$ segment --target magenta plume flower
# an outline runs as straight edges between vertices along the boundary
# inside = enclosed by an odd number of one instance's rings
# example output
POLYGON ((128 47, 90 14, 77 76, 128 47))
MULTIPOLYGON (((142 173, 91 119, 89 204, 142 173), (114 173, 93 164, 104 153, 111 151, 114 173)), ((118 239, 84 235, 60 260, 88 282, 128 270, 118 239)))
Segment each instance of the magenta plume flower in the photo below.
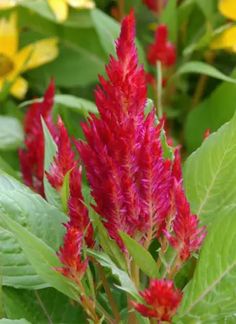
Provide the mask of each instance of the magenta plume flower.
POLYGON ((110 235, 114 239, 122 246, 118 233, 120 229, 134 238, 142 236, 144 240, 147 232, 156 233, 163 224, 169 207, 169 191, 171 183, 170 174, 170 162, 163 159, 160 135, 162 124, 156 126, 154 111, 145 118, 144 111, 147 98, 146 91, 145 73, 142 66, 138 65, 138 58, 135 43, 135 24, 133 12, 123 20, 120 36, 116 43, 117 60, 112 56, 106 69, 108 80, 100 77, 101 86, 96 90, 96 102, 100 116, 90 115, 89 122, 82 125, 85 136, 87 142, 77 142, 77 148, 84 164, 94 200, 96 204, 94 208, 101 217, 110 235))
POLYGON ((44 174, 44 138, 42 126, 41 122, 41 118, 43 118, 52 135, 56 132, 55 128, 53 124, 51 114, 53 106, 54 100, 54 96, 55 88, 52 80, 45 94, 42 102, 36 102, 31 105, 26 115, 24 124, 25 136, 25 144, 26 148, 19 150, 20 165, 22 171, 23 179, 26 185, 30 187, 35 191, 39 193, 44 196, 43 180, 44 174))
POLYGON ((146 317, 152 317, 158 320, 158 324, 160 320, 161 321, 166 321, 170 322, 172 318, 175 314, 179 306, 182 299, 182 295, 181 291, 175 288, 173 282, 169 280, 152 280, 148 288, 141 292, 140 293, 144 300, 146 304, 144 304, 133 302, 133 304, 136 310, 146 317))

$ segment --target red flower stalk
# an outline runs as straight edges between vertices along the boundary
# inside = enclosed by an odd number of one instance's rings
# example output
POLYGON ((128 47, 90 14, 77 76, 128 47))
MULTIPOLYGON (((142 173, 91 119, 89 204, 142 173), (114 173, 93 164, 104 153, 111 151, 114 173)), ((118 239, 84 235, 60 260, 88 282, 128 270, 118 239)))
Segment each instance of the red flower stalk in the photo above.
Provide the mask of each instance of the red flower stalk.
POLYGON ((58 150, 53 162, 50 168, 49 172, 47 172, 47 178, 53 188, 54 187, 58 192, 60 190, 63 184, 64 178, 69 171, 76 167, 77 163, 75 160, 75 155, 71 147, 71 143, 66 129, 60 117, 59 116, 57 125, 58 131, 58 135, 56 139, 58 150))
POLYGON ((52 134, 55 134, 55 129, 52 121, 51 112, 53 107, 54 99, 54 92, 55 90, 53 81, 52 80, 45 94, 42 102, 33 103, 26 114, 24 127, 25 131, 25 143, 26 149, 19 150, 19 155, 21 168, 25 184, 32 188, 34 190, 44 196, 43 180, 44 174, 44 138, 42 126, 41 121, 41 117, 43 118, 49 129, 52 134))
POLYGON ((134 238, 141 233, 145 237, 147 231, 157 231, 164 221, 165 215, 169 207, 168 195, 171 182, 170 177, 169 162, 163 160, 160 138, 161 124, 155 125, 154 111, 145 118, 144 112, 145 104, 147 99, 146 94, 145 73, 142 67, 138 65, 137 51, 134 43, 135 35, 135 25, 133 12, 122 22, 121 33, 116 45, 117 59, 111 57, 107 68, 108 80, 100 77, 101 86, 96 91, 96 101, 100 116, 91 115, 88 123, 82 125, 87 143, 79 141, 77 147, 86 169, 87 176, 92 190, 92 195, 96 203, 95 209, 102 219, 111 237, 115 239, 122 248, 122 242, 118 234, 119 230, 124 231, 134 238))
POLYGON ((176 61, 176 50, 174 45, 169 41, 168 40, 168 29, 166 25, 162 24, 157 27, 155 34, 155 38, 154 43, 149 46, 147 56, 148 60, 150 64, 155 65, 157 61, 160 61, 164 66, 168 67, 174 65, 176 61))
POLYGON ((136 310, 146 317, 151 317, 155 318, 159 321, 170 321, 175 314, 180 304, 182 297, 181 291, 175 288, 173 282, 168 280, 152 280, 150 283, 149 288, 139 293, 141 294, 147 305, 134 302, 133 303, 136 310))
POLYGON ((173 229, 173 233, 171 233, 165 229, 163 230, 164 234, 167 238, 172 247, 177 250, 180 258, 182 262, 186 261, 190 257, 192 253, 197 251, 201 246, 206 234, 205 227, 199 227, 199 223, 198 219, 196 215, 191 214, 190 207, 185 195, 182 185, 183 179, 182 180, 181 161, 180 156, 179 149, 175 149, 175 157, 172 168, 173 182, 173 186, 171 192, 171 200, 172 200, 170 212, 173 216, 173 221, 172 225, 173 229))
POLYGON ((82 194, 81 188, 82 176, 82 170, 78 167, 78 163, 75 159, 75 155, 72 149, 70 139, 66 129, 60 117, 59 117, 57 125, 58 129, 58 135, 56 139, 58 150, 50 169, 47 173, 47 177, 50 183, 56 190, 60 191, 63 184, 64 179, 67 173, 70 172, 69 179, 69 187, 70 193, 68 201, 68 209, 70 220, 67 226, 68 230, 71 227, 77 228, 79 230, 84 233, 85 239, 90 248, 93 244, 93 229, 89 219, 87 207, 84 204, 84 200, 82 194))
POLYGON ((167 0, 163 0, 159 1, 155 0, 143 0, 143 3, 151 10, 158 13, 166 4, 167 2, 167 0))
POLYGON ((83 241, 83 232, 76 227, 71 226, 66 224, 67 231, 64 237, 64 245, 60 249, 58 255, 60 260, 64 266, 56 269, 60 272, 65 276, 76 282, 80 281, 86 270, 88 264, 88 260, 82 260, 81 256, 81 252, 83 241))

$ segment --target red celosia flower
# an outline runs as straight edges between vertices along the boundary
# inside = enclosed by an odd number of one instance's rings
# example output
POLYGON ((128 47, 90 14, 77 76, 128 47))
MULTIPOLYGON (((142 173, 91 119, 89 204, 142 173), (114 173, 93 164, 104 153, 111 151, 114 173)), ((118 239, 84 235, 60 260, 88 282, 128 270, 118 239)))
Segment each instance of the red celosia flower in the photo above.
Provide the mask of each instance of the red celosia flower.
POLYGON ((164 230, 164 233, 168 239, 171 245, 177 250, 181 260, 186 261, 190 257, 192 253, 197 251, 201 246, 206 234, 205 227, 199 227, 199 223, 198 219, 196 215, 191 214, 190 207, 183 190, 181 184, 175 181, 174 186, 174 200, 176 212, 175 217, 173 221, 173 233, 170 233, 164 230))
POLYGON ((75 160, 75 155, 71 147, 71 143, 66 129, 60 117, 59 117, 57 125, 58 131, 58 135, 56 139, 58 150, 53 162, 47 175, 48 180, 52 186, 57 190, 60 190, 63 184, 64 178, 69 171, 76 167, 77 163, 75 160))
POLYGON ((82 176, 81 168, 76 167, 72 170, 70 174, 70 194, 68 202, 69 215, 70 219, 69 225, 76 227, 82 231, 85 238, 86 244, 87 242, 88 247, 92 247, 94 243, 93 236, 93 228, 89 218, 88 211, 87 207, 85 206, 84 201, 82 194, 81 188, 82 176))
POLYGON ((209 137, 211 133, 211 132, 210 128, 208 128, 204 131, 203 138, 205 139, 209 137))
POLYGON ((133 303, 136 310, 146 317, 153 317, 160 321, 170 321, 175 314, 180 303, 182 298, 182 294, 181 291, 175 288, 173 282, 168 280, 152 280, 150 283, 149 288, 139 293, 144 299, 147 305, 134 302, 133 303))
POLYGON ((92 195, 96 203, 95 209, 102 218, 111 237, 115 239, 122 246, 118 233, 119 230, 124 231, 133 237, 140 236, 140 232, 144 237, 148 231, 156 231, 162 226, 169 208, 170 170, 170 162, 163 159, 162 150, 160 139, 161 124, 155 126, 155 115, 153 111, 145 118, 144 111, 146 100, 145 72, 138 64, 137 51, 134 44, 135 30, 134 16, 132 12, 123 22, 116 50, 118 59, 111 57, 107 68, 108 80, 100 77, 101 86, 96 90, 96 101, 100 116, 91 115, 88 123, 82 125, 87 142, 78 142, 77 147, 86 169, 87 175, 92 191, 92 195))
POLYGON ((71 226, 66 224, 67 231, 64 237, 64 245, 60 249, 58 255, 60 260, 65 267, 57 268, 58 272, 59 271, 65 276, 73 280, 78 282, 82 277, 87 269, 88 261, 87 259, 83 261, 81 257, 81 251, 83 240, 83 232, 76 227, 71 226))
POLYGON ((176 60, 176 51, 175 47, 172 43, 168 41, 168 29, 166 25, 162 24, 157 27, 155 34, 155 39, 154 43, 149 46, 147 56, 148 60, 151 64, 155 65, 157 61, 159 61, 164 65, 168 67, 174 65, 176 60))
POLYGON ((167 0, 163 0, 159 1, 155 0, 143 0, 143 3, 151 10, 158 13, 160 10, 161 9, 165 6, 167 2, 167 0), (161 4, 161 8, 160 7, 161 4))
POLYGON ((30 187, 34 190, 44 196, 43 180, 44 172, 44 138, 43 131, 41 123, 41 117, 43 118, 49 129, 52 134, 56 132, 52 120, 51 116, 51 112, 53 107, 54 99, 54 82, 52 81, 49 86, 45 94, 42 102, 34 103, 32 105, 29 109, 26 115, 24 128, 25 130, 25 143, 26 149, 20 149, 19 154, 20 162, 24 183, 30 187))
POLYGON ((50 183, 56 190, 60 190, 63 184, 64 179, 67 173, 70 172, 69 179, 69 188, 68 211, 70 219, 69 224, 68 222, 67 227, 74 227, 79 229, 84 234, 87 245, 91 247, 93 244, 93 229, 91 223, 89 219, 87 207, 85 207, 81 189, 82 177, 82 170, 78 167, 78 163, 75 159, 75 155, 72 149, 70 139, 66 129, 60 117, 57 124, 58 130, 58 135, 56 139, 57 147, 58 148, 57 153, 51 166, 49 172, 47 172, 47 177, 50 183))

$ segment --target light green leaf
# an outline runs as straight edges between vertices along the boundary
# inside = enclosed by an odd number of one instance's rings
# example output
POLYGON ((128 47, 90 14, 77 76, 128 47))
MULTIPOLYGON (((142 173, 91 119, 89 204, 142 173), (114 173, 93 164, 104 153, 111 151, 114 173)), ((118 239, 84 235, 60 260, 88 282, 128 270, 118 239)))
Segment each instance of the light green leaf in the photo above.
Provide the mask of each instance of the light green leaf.
MULTIPOLYGON (((64 229, 62 225, 66 220, 66 216, 49 204, 40 196, 36 194, 10 176, 0 172, 0 212, 4 213, 17 222, 28 229, 45 242, 52 248, 57 251, 61 244, 64 233, 64 229)), ((3 281, 3 285, 12 286, 18 288, 36 289, 48 286, 37 274, 28 261, 13 234, 3 227, 3 222, 0 220, 0 258, 1 262, 0 267, 3 281)))
POLYGON ((141 245, 133 239, 123 232, 119 232, 120 235, 129 253, 133 258, 135 262, 144 273, 146 274, 151 278, 157 278, 159 275, 157 265, 151 254, 141 245))
POLYGON ((7 116, 0 116, 0 150, 10 150, 19 148, 23 143, 24 137, 23 131, 20 123, 16 118, 7 116))
POLYGON ((236 80, 232 78, 227 76, 218 70, 214 67, 206 63, 195 61, 191 61, 193 62, 188 62, 184 64, 179 68, 174 76, 175 77, 182 74, 191 73, 202 74, 207 75, 214 78, 233 83, 236 83, 236 80))
POLYGON ((221 320, 231 315, 235 314, 236 302, 236 289, 234 283, 236 276, 236 252, 235 248, 236 242, 236 209, 218 213, 217 220, 210 229, 201 252, 199 260, 192 280, 185 290, 184 297, 178 316, 182 323, 220 323, 221 320))
POLYGON ((230 208, 236 206, 236 144, 236 115, 234 115, 233 119, 228 123, 222 126, 217 132, 212 134, 203 142, 202 146, 187 159, 184 169, 184 180, 187 196, 191 204, 192 211, 198 215, 199 215, 203 223, 208 224, 214 222, 215 215, 225 208, 230 208))
POLYGON ((89 112, 93 113, 97 113, 98 112, 95 104, 92 102, 88 100, 81 98, 76 97, 71 95, 56 95, 55 98, 55 103, 63 105, 75 111, 76 112, 81 112, 85 114, 86 116, 89 112))
MULTIPOLYGON (((57 146, 52 137, 43 119, 41 120, 43 129, 44 137, 44 152, 45 150, 44 159, 44 168, 45 172, 49 172, 51 165, 53 162, 57 152, 57 146)), ((60 209, 61 209, 61 202, 60 197, 57 191, 52 187, 47 178, 46 173, 44 175, 44 185, 45 195, 48 202, 52 205, 60 209)))
POLYGON ((70 299, 66 296, 60 293, 56 290, 52 288, 42 289, 35 291, 17 289, 6 287, 4 289, 4 305, 6 316, 11 319, 20 318, 24 318, 33 323, 66 323, 70 324, 81 323, 85 323, 86 321, 85 315, 79 304, 72 303, 70 299))
MULTIPOLYGON (((70 95, 59 94, 54 96, 54 103, 62 105, 76 112, 82 113, 87 116, 89 112, 93 113, 97 113, 97 109, 95 104, 92 102, 88 100, 70 95)), ((36 98, 38 99, 29 100, 25 101, 18 106, 19 108, 23 108, 32 104, 36 102, 42 102, 43 98, 36 98)))
POLYGON ((1 220, 5 225, 14 235, 18 241, 25 254, 35 270, 42 279, 51 286, 71 298, 76 300, 77 298, 75 289, 72 282, 55 270, 57 267, 61 267, 61 263, 60 263, 55 251, 51 248, 44 242, 29 231, 25 228, 6 215, 0 214, 1 220))
POLYGON ((102 252, 98 252, 91 250, 87 250, 88 254, 94 257, 101 265, 102 266, 108 268, 112 271, 112 274, 118 278, 121 284, 118 288, 127 292, 135 298, 135 299, 140 300, 140 297, 136 289, 134 284, 126 272, 118 268, 115 264, 109 257, 109 256, 102 252))

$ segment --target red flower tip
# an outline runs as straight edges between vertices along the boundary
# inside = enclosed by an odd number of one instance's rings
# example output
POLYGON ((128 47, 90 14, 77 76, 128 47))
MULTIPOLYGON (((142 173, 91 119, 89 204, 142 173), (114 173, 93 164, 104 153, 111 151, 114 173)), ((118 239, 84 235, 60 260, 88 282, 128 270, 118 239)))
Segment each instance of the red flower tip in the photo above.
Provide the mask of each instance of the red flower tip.
POLYGON ((191 215, 190 206, 187 200, 183 188, 182 190, 181 182, 174 181, 174 195, 176 212, 175 217, 173 223, 173 234, 169 233, 165 230, 163 231, 172 246, 178 251, 180 258, 183 262, 187 260, 191 255, 192 253, 197 251, 201 246, 204 239, 206 235, 206 231, 205 227, 199 227, 199 222, 197 216, 192 214, 191 215))
POLYGON ((159 61, 164 65, 168 67, 174 65, 176 61, 176 51, 175 47, 172 43, 168 41, 168 29, 166 25, 162 24, 157 27, 155 34, 155 39, 154 43, 149 46, 147 56, 148 60, 151 64, 155 65, 157 61, 159 61))
POLYGON ((204 139, 208 138, 210 136, 211 132, 210 128, 207 128, 204 133, 203 136, 204 139))
POLYGON ((151 10, 158 13, 166 4, 167 2, 167 0, 162 0, 161 2, 161 6, 159 5, 159 1, 155 0, 143 0, 143 3, 151 10))
POLYGON ((66 224, 67 231, 64 237, 64 244, 60 249, 58 253, 59 258, 62 263, 65 266, 57 269, 60 272, 65 276, 75 281, 81 280, 87 268, 88 260, 82 260, 81 256, 81 252, 83 241, 83 232, 76 227, 71 226, 66 224))
POLYGON ((178 182, 182 183, 183 178, 182 174, 181 159, 180 151, 180 147, 177 147, 174 152, 174 159, 172 169, 172 174, 175 180, 178 182))
POLYGON ((25 144, 26 148, 19 150, 19 157, 24 183, 34 190, 44 196, 43 180, 44 174, 44 138, 43 131, 41 123, 41 117, 43 118, 52 135, 55 135, 56 131, 52 121, 51 112, 53 107, 54 99, 55 86, 53 80, 46 91, 42 102, 37 102, 32 104, 28 110, 26 114, 24 125, 25 135, 25 144))
POLYGON ((182 292, 174 287, 173 281, 168 280, 152 280, 148 288, 139 293, 144 299, 146 304, 142 304, 134 302, 133 303, 136 310, 146 317, 153 317, 160 321, 170 321, 175 314, 179 306, 182 299, 182 292))
POLYGON ((69 136, 61 118, 59 116, 57 124, 58 131, 58 135, 56 139, 57 147, 58 148, 57 153, 51 166, 49 172, 46 172, 47 178, 50 183, 55 189, 59 191, 63 184, 64 178, 68 172, 76 166, 75 155, 71 147, 71 144, 69 136))

